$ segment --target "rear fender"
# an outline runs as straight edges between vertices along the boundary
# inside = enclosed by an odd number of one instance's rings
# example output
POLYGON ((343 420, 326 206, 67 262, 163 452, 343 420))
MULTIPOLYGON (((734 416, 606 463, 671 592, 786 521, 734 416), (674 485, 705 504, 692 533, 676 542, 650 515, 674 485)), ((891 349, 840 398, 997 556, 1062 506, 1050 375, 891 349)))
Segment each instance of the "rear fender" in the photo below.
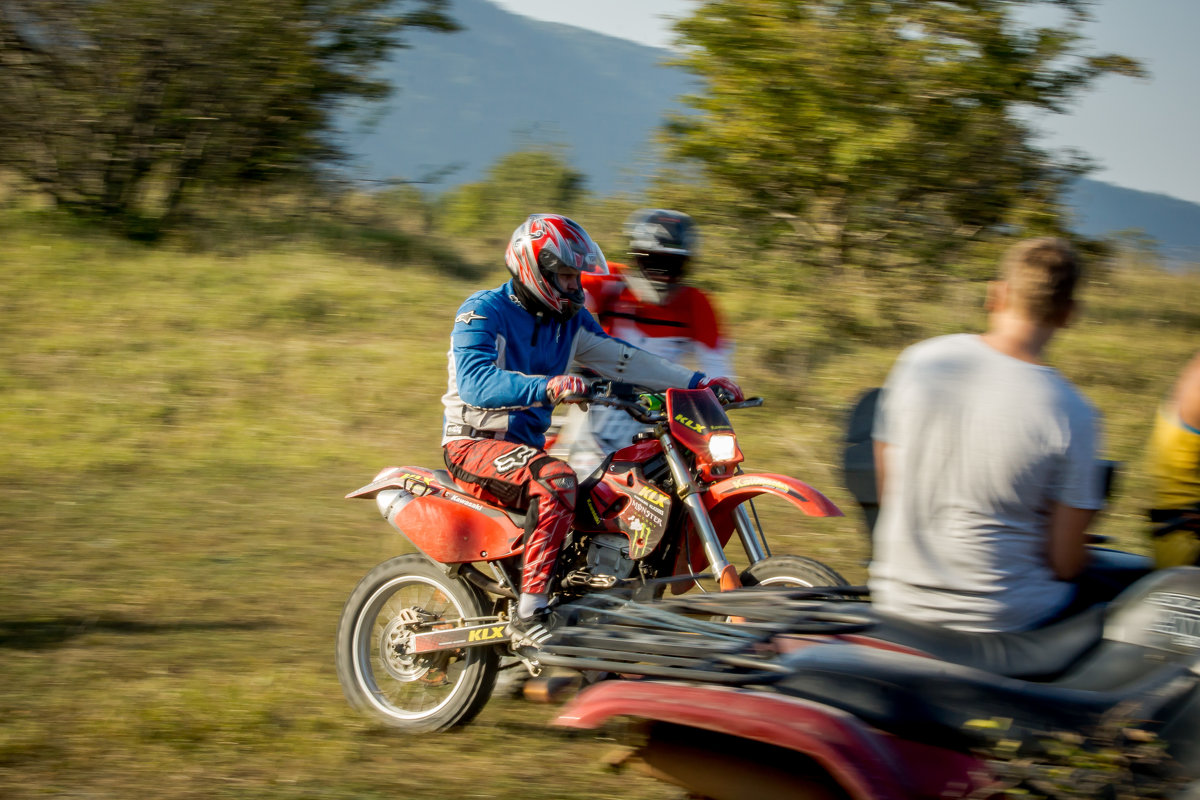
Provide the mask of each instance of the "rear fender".
POLYGON ((388 467, 383 470, 368 484, 344 496, 348 499, 373 499, 382 491, 386 489, 404 489, 416 495, 424 494, 430 486, 436 485, 436 480, 431 471, 420 468, 408 467, 388 467))

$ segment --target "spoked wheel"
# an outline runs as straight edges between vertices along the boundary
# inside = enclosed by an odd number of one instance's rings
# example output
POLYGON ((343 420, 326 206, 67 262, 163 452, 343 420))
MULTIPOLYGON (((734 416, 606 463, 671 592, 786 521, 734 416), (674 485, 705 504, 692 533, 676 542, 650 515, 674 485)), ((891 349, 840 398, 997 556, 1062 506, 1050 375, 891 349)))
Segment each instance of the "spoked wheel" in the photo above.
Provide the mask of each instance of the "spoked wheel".
POLYGON ((844 587, 850 584, 836 571, 817 560, 801 556, 787 555, 773 555, 751 565, 740 574, 743 586, 775 586, 812 588, 829 587, 844 587))
POLYGON ((483 600, 473 586, 452 580, 439 568, 420 555, 405 555, 383 562, 364 577, 347 601, 338 627, 336 659, 338 678, 350 703, 385 724, 411 731, 438 731, 469 722, 489 699, 497 677, 498 655, 495 647, 473 647, 418 655, 407 652, 408 642, 414 631, 458 624, 461 620, 485 616, 483 600))

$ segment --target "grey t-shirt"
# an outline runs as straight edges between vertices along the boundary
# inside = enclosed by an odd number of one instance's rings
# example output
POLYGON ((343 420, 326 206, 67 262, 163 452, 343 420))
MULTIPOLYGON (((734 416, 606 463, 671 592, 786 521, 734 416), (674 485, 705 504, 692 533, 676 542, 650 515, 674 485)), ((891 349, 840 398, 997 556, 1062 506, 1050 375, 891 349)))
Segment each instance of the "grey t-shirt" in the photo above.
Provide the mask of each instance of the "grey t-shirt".
POLYGON ((968 631, 1009 631, 1036 626, 1070 601, 1071 584, 1056 580, 1048 561, 1048 517, 1052 501, 1080 509, 1099 509, 1104 501, 1097 459, 1097 417, 1086 399, 1053 368, 1024 362, 994 350, 977 335, 960 334, 929 339, 906 350, 893 368, 880 399, 873 438, 886 444, 886 477, 869 580, 873 600, 882 612, 968 631))

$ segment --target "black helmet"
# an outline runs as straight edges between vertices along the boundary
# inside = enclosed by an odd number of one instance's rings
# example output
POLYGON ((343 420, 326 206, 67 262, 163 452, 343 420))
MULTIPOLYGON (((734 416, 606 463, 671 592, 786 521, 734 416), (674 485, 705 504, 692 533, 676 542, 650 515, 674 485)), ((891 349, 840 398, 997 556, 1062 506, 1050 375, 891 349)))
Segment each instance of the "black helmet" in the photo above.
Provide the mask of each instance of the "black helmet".
POLYGON ((661 304, 666 300, 670 286, 678 282, 683 276, 690 258, 696 249, 697 239, 695 226, 690 216, 681 212, 662 209, 639 209, 631 214, 625 223, 624 230, 629 239, 629 252, 637 273, 630 282, 632 289, 645 301, 661 304))

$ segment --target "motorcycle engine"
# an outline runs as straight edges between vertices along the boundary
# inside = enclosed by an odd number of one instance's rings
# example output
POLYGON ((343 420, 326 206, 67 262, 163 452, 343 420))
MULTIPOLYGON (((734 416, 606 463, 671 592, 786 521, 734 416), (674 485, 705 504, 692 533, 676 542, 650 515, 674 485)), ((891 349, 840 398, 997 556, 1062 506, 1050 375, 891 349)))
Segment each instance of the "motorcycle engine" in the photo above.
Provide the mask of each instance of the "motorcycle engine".
POLYGON ((608 575, 620 579, 630 578, 635 572, 635 562, 629 558, 629 539, 621 534, 602 533, 590 537, 587 554, 588 571, 593 575, 608 575))

